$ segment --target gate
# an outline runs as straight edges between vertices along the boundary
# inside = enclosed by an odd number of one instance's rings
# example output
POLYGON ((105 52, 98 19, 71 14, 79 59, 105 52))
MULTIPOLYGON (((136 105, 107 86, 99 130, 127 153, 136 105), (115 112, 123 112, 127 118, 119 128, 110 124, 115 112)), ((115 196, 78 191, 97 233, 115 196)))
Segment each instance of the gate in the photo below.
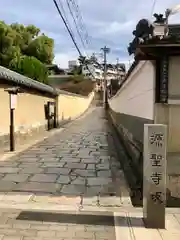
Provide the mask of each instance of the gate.
POLYGON ((51 102, 49 100, 45 106, 45 117, 47 121, 47 127, 48 131, 52 129, 57 127, 57 123, 56 110, 56 102, 51 102))

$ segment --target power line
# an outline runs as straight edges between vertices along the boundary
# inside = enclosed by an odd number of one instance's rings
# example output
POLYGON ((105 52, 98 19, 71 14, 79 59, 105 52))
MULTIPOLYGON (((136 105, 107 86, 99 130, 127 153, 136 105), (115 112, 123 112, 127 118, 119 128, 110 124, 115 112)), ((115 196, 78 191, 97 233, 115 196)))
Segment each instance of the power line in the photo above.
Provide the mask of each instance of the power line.
MULTIPOLYGON (((67 23, 64 17, 63 16, 63 15, 58 5, 56 0, 53 0, 54 3, 58 12, 62 19, 65 25, 72 40, 80 56, 83 56, 77 44, 71 31, 70 28, 69 28, 67 23)), ((87 64, 86 65, 87 69, 92 76, 94 77, 87 64)))
POLYGON ((62 11, 62 13, 64 16, 65 21, 66 21, 69 26, 69 28, 73 36, 73 32, 70 26, 70 24, 66 15, 66 13, 63 5, 61 0, 59 0, 60 7, 62 11))
POLYGON ((71 4, 76 13, 76 17, 78 21, 78 24, 81 30, 84 34, 83 33, 86 43, 89 44, 89 39, 88 39, 89 37, 87 31, 87 30, 84 23, 83 24, 83 20, 81 12, 77 2, 77 0, 69 0, 69 1, 71 4))
POLYGON ((151 10, 151 14, 150 17, 154 16, 153 15, 154 10, 156 5, 157 0, 154 0, 153 3, 151 10))
POLYGON ((75 18, 72 10, 70 4, 68 0, 66 0, 68 7, 69 10, 74 22, 76 29, 77 32, 80 38, 82 44, 84 48, 85 50, 86 48, 86 47, 80 32, 78 26, 78 25, 75 18))
POLYGON ((80 56, 82 56, 82 54, 76 42, 72 33, 71 32, 71 31, 68 26, 66 21, 63 16, 61 11, 56 1, 57 0, 53 0, 54 3, 58 12, 59 12, 59 14, 61 17, 65 25, 72 40, 80 56))

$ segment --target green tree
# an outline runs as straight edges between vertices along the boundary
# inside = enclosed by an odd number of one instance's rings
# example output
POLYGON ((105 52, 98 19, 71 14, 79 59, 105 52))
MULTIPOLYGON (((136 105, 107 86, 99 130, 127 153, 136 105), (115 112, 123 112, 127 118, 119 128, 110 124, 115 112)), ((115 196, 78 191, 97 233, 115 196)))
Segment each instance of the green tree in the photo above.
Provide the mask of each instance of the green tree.
POLYGON ((85 64, 86 58, 85 56, 79 56, 78 60, 80 65, 81 65, 85 64))
POLYGON ((80 70, 79 70, 82 75, 82 70, 83 66, 84 66, 88 67, 86 66, 91 63, 89 59, 88 59, 84 56, 79 56, 78 60, 80 65, 80 70))
POLYGON ((82 71, 81 66, 74 66, 73 70, 70 72, 70 75, 75 75, 73 76, 77 75, 81 75, 82 73, 82 71))
POLYGON ((44 35, 39 35, 40 29, 32 25, 25 26, 21 24, 15 23, 9 25, 2 21, 0 21, 0 65, 4 66, 34 79, 42 82, 46 81, 47 71, 45 65, 47 64, 51 64, 54 56, 53 53, 54 43, 53 39, 49 38, 43 34, 44 35))
POLYGON ((34 57, 24 56, 22 56, 18 58, 14 58, 10 63, 10 67, 12 70, 24 75, 28 76, 28 77, 33 79, 44 83, 48 83, 48 71, 44 64, 42 64, 39 60, 34 57))
POLYGON ((48 36, 43 35, 36 38, 32 41, 31 42, 28 46, 26 50, 26 54, 30 56, 33 56, 40 60, 42 62, 47 64, 51 64, 54 57, 53 50, 54 46, 54 42, 53 39, 46 37, 48 36))
POLYGON ((16 33, 7 25, 3 22, 1 20, 0 25, 0 47, 1 45, 0 52, 0 64, 6 67, 8 67, 9 63, 12 59, 14 55, 16 55, 15 51, 17 50, 17 56, 19 52, 19 48, 15 48, 14 47, 14 41, 16 33))

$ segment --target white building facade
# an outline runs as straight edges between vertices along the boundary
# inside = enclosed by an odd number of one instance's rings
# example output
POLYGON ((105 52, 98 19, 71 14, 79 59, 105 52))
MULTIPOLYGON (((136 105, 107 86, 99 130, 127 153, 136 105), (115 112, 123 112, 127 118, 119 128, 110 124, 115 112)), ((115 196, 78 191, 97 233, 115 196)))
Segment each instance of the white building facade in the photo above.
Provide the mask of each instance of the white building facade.
POLYGON ((94 64, 89 64, 86 66, 85 64, 82 68, 82 74, 85 76, 91 76, 93 81, 102 80, 103 78, 103 70, 99 67, 94 64), (93 74, 93 78, 92 76, 93 74))
MULTIPOLYGON (((104 86, 103 82, 104 78, 104 66, 102 65, 92 64, 88 64, 86 67, 85 64, 82 68, 82 73, 84 76, 91 77, 92 81, 95 81, 96 83, 96 88, 100 90, 100 89, 103 90, 104 86), (93 77, 91 76, 93 75, 93 77), (92 72, 92 75, 91 74, 92 72)), ((107 86, 109 86, 111 85, 111 81, 115 81, 115 80, 119 82, 119 85, 123 80, 125 75, 125 71, 123 69, 114 67, 114 66, 111 67, 107 66, 107 76, 106 74, 107 82, 107 86)))

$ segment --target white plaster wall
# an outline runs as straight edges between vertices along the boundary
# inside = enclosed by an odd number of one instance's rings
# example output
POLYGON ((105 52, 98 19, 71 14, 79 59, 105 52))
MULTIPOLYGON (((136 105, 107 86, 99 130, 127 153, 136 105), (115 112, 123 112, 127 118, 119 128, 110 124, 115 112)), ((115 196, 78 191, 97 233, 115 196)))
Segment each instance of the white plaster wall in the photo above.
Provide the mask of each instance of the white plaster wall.
POLYGON ((177 100, 178 103, 179 101, 179 104, 170 104, 168 105, 169 109, 169 119, 168 117, 169 127, 168 131, 169 135, 168 148, 169 152, 180 152, 180 103, 179 99, 180 101, 180 56, 176 56, 178 57, 171 57, 169 60, 169 100, 173 99, 177 100))
POLYGON ((138 64, 129 77, 122 87, 117 93, 109 102, 111 108, 116 112, 122 113, 152 120, 154 119, 154 92, 155 72, 155 68, 152 62, 148 61, 143 61, 138 64))
POLYGON ((169 124, 168 135, 169 133, 168 150, 170 152, 180 152, 180 105, 169 105, 169 124))
POLYGON ((175 97, 179 96, 179 100, 180 98, 180 56, 176 56, 178 57, 170 57, 169 62, 169 88, 168 90, 169 94, 169 98, 174 97, 175 97))

